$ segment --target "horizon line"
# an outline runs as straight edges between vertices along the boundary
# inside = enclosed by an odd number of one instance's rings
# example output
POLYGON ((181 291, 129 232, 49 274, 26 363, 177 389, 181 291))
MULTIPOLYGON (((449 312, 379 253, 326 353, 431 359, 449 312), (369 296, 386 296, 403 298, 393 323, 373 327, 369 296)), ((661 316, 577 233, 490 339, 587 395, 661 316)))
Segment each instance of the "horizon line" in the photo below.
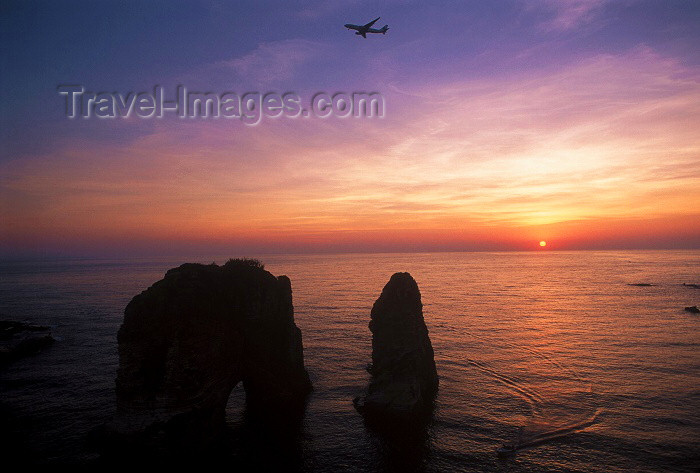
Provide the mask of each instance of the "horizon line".
POLYGON ((218 252, 191 254, 184 252, 180 253, 147 255, 139 253, 114 255, 105 254, 99 255, 45 255, 19 256, 15 258, 0 255, 0 263, 38 262, 43 261, 114 260, 146 259, 151 258, 160 260, 171 258, 189 259, 221 257, 225 259, 248 258, 258 259, 265 256, 329 256, 352 255, 389 255, 412 254, 457 253, 529 253, 538 254, 549 253, 596 252, 687 252, 700 251, 700 247, 651 248, 646 247, 638 248, 595 248, 559 249, 545 248, 523 249, 476 249, 464 250, 442 249, 409 251, 403 250, 389 251, 385 250, 341 251, 275 252, 231 252, 228 257, 218 252))

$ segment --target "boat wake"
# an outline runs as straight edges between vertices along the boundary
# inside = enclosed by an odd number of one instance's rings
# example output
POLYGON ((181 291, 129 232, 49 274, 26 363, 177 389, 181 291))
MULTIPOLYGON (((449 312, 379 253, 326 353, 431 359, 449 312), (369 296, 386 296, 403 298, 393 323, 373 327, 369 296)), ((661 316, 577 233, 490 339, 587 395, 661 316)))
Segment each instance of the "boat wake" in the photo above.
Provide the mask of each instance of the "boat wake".
POLYGON ((588 418, 571 423, 554 427, 550 425, 545 426, 540 432, 538 426, 523 426, 520 437, 514 445, 514 450, 520 450, 535 446, 582 430, 594 424, 604 409, 598 407, 595 412, 588 418))
POLYGON ((543 397, 535 391, 525 386, 521 383, 486 366, 478 361, 466 358, 467 363, 473 366, 497 380, 511 389, 517 392, 529 405, 533 414, 540 414, 540 406, 545 402, 545 398, 543 397))
POLYGON ((544 361, 552 368, 543 369, 533 364, 533 369, 526 372, 527 377, 531 379, 530 383, 520 380, 517 375, 505 374, 485 362, 473 359, 463 359, 467 366, 474 367, 505 386, 526 402, 530 409, 531 414, 522 420, 516 434, 497 450, 499 455, 503 456, 513 454, 517 451, 537 446, 549 441, 581 431, 594 424, 604 409, 595 405, 592 384, 573 370, 552 357, 527 346, 522 346, 500 340, 491 340, 487 337, 469 334, 474 337, 488 343, 490 347, 499 346, 506 346, 523 351, 544 361), (546 388, 544 394, 537 386, 546 388), (542 378, 535 382, 538 375, 542 378))
MULTIPOLYGON (((564 366, 560 362, 544 353, 527 346, 520 345, 500 340, 499 339, 498 344, 507 346, 526 351, 537 357, 546 361, 555 366, 563 372, 570 374, 572 378, 583 384, 587 384, 587 390, 592 393, 592 383, 585 381, 576 371, 569 367, 564 366)), ((496 341, 487 337, 470 333, 469 336, 491 343, 495 343, 496 341)))

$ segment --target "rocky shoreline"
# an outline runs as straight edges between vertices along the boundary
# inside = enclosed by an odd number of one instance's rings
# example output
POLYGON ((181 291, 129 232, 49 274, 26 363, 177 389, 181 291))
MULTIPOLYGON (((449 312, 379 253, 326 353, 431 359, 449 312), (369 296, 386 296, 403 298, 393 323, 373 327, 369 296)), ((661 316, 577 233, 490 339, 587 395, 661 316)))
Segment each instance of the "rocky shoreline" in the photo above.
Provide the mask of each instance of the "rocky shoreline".
POLYGON ((49 327, 14 321, 6 320, 0 320, 0 364, 8 363, 24 357, 33 355, 54 343, 55 339, 53 338, 49 327))

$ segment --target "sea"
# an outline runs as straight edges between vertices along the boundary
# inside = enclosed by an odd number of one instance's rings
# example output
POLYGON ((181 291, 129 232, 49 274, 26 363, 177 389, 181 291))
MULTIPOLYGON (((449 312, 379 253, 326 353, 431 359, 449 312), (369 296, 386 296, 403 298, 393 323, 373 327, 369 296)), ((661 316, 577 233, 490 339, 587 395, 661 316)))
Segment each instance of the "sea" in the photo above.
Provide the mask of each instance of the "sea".
POLYGON ((225 444, 232 469, 254 458, 263 472, 270 461, 281 471, 346 472, 420 471, 437 472, 700 472, 700 316, 683 310, 700 302, 700 262, 700 250, 663 251, 565 251, 304 255, 215 255, 195 258, 97 259, 0 262, 0 312, 3 318, 50 326, 57 342, 43 351, 0 368, 0 401, 3 459, 22 459, 26 465, 91 464, 100 459, 87 440, 91 431, 110 419, 115 407, 115 380, 118 361, 116 336, 128 301, 182 262, 223 263, 231 256, 258 257, 274 275, 288 275, 292 282, 295 320, 303 335, 305 362, 314 387, 300 425, 280 436, 257 428, 246 414, 244 390, 239 386, 232 391, 227 408, 225 444), (366 367, 371 358, 371 333, 368 328, 371 307, 392 273, 408 270, 419 285, 440 381, 431 421, 415 435, 392 436, 366 425, 351 403, 369 383, 366 367), (497 448, 514 442, 522 446, 514 455, 498 456, 497 448))

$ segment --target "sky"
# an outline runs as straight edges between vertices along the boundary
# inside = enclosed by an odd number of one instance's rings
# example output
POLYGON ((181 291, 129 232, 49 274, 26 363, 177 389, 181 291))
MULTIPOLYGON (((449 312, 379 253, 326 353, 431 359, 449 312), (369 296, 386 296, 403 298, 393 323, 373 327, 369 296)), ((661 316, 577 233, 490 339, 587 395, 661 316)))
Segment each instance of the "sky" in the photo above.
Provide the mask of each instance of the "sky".
POLYGON ((700 248, 700 5, 697 1, 589 0, 505 0, 501 1, 394 1, 2 2, 0 16, 0 257, 98 256, 393 251, 439 251, 700 248), (379 92, 385 99, 385 117, 265 118, 255 126, 231 119, 127 118, 65 118, 66 101, 56 88, 69 83, 96 92, 139 93, 159 85, 173 98, 178 84, 199 92, 294 92, 305 100, 318 92, 379 92), (379 16, 390 28, 386 35, 356 36, 342 25, 365 23, 379 16))

